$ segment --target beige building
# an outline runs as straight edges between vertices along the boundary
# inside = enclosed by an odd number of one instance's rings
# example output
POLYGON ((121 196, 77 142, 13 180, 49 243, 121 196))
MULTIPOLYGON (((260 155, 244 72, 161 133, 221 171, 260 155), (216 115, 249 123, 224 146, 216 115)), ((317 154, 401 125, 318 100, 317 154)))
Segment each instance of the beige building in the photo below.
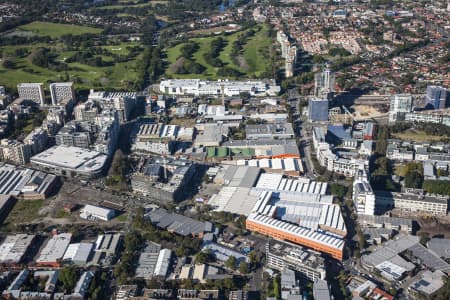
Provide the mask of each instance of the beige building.
POLYGON ((4 139, 0 141, 0 160, 8 161, 23 165, 23 164, 27 164, 30 160, 31 154, 31 146, 15 140, 4 139))

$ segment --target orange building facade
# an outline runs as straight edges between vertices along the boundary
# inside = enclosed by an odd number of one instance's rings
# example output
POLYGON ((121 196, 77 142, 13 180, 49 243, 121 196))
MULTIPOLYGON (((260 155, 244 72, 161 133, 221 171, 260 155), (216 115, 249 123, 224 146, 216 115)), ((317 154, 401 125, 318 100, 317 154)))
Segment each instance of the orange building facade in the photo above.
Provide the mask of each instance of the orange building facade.
POLYGON ((338 260, 341 261, 343 260, 343 251, 344 247, 342 245, 342 249, 324 245, 324 244, 310 240, 311 239, 304 238, 299 235, 292 234, 284 231, 280 229, 276 229, 253 221, 247 218, 246 223, 246 229, 252 231, 267 235, 275 239, 289 241, 312 249, 320 252, 325 253, 338 260))

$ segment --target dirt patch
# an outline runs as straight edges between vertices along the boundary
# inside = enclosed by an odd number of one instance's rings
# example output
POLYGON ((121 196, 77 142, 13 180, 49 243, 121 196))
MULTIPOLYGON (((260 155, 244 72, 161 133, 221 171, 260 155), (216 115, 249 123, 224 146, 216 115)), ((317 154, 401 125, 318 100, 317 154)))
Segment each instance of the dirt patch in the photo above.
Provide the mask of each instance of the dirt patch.
POLYGON ((238 64, 240 68, 246 71, 249 70, 249 67, 245 59, 242 55, 239 55, 236 59, 238 64))
POLYGON ((184 57, 181 57, 177 59, 175 63, 173 63, 170 67, 170 72, 176 74, 181 70, 182 70, 184 64, 186 60, 184 57))
POLYGON ((353 115, 355 120, 360 120, 372 118, 377 118, 385 116, 388 114, 382 111, 373 106, 365 105, 354 105, 352 107, 354 111, 353 115))

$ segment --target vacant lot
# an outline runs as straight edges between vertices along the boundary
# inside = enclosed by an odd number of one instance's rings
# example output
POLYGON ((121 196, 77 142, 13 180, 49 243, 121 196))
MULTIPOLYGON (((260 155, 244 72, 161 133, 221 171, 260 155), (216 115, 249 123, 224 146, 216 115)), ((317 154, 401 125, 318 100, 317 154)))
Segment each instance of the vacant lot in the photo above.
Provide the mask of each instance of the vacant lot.
POLYGON ((14 207, 6 219, 4 223, 5 225, 12 224, 17 224, 30 223, 40 217, 39 212, 40 208, 44 205, 44 200, 18 200, 14 207))
POLYGON ((65 24, 52 23, 46 22, 34 22, 18 27, 22 30, 31 32, 36 35, 41 36, 48 36, 52 38, 58 38, 64 35, 69 34, 76 35, 80 35, 89 33, 96 34, 100 33, 102 30, 98 28, 65 24))
POLYGON ((400 133, 395 133, 391 135, 395 138, 396 138, 409 141, 423 142, 428 141, 439 141, 445 137, 441 136, 437 136, 429 135, 426 132, 418 130, 413 129, 409 129, 405 131, 400 133))

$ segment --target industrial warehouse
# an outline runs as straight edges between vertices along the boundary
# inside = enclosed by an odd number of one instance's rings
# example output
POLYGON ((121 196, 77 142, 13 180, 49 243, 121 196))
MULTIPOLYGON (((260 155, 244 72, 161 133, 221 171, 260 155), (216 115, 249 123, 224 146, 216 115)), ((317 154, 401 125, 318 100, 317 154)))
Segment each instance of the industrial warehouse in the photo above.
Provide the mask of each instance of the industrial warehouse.
POLYGON ((329 255, 337 260, 343 260, 344 239, 347 233, 346 227, 339 206, 332 204, 332 196, 325 195, 328 184, 303 180, 284 179, 281 174, 262 174, 253 192, 260 192, 259 198, 246 220, 246 228, 251 231, 255 231, 267 235, 276 239, 285 240, 308 247, 329 255))

